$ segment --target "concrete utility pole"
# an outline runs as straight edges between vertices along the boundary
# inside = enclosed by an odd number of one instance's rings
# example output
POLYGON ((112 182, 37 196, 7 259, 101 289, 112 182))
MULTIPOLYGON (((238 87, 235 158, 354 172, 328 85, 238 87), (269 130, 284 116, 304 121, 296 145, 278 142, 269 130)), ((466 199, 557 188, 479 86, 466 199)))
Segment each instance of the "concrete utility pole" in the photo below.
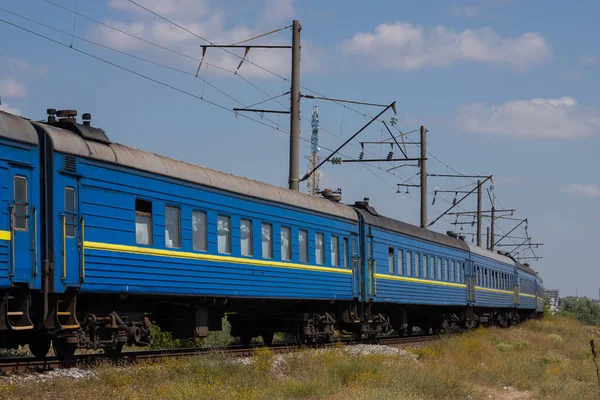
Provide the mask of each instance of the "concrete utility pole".
POLYGON ((491 208, 491 220, 490 239, 490 250, 494 252, 495 242, 495 200, 494 203, 491 208))
POLYGON ((301 26, 299 20, 294 20, 292 27, 292 54, 291 85, 290 130, 290 143, 289 185, 289 189, 299 191, 299 173, 300 151, 300 47, 300 36, 301 26))
POLYGON ((427 155, 426 146, 426 130, 425 126, 420 126, 420 147, 421 151, 420 166, 420 177, 421 199, 420 220, 420 224, 421 228, 425 228, 428 226, 427 215, 427 174, 426 159, 427 155))
POLYGON ((482 240, 482 236, 481 238, 482 233, 481 229, 482 217, 482 185, 480 180, 478 180, 477 183, 478 187, 477 194, 477 246, 481 248, 482 240))

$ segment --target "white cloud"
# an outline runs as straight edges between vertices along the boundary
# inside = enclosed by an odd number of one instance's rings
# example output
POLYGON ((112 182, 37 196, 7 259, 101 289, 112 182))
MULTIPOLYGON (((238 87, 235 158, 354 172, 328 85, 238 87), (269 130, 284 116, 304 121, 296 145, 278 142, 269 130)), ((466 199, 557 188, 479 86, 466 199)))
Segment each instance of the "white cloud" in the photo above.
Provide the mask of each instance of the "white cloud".
POLYGON ((38 67, 33 65, 26 60, 22 59, 8 58, 7 63, 10 71, 15 72, 27 71, 37 75, 41 75, 45 74, 49 69, 45 66, 40 66, 38 67))
POLYGON ((580 65, 586 67, 595 67, 600 66, 600 56, 587 56, 581 61, 580 65))
POLYGON ((596 113, 584 110, 579 107, 575 99, 567 96, 560 98, 549 99, 537 98, 526 100, 511 101, 498 105, 486 105, 479 103, 463 106, 457 120, 458 127, 466 132, 495 134, 527 138, 579 138, 591 136, 600 129, 600 119, 596 113))
POLYGON ((278 24, 283 24, 287 25, 291 23, 295 13, 292 0, 266 0, 266 6, 259 20, 261 26, 272 26, 278 24))
MULTIPOLYGON (((196 17, 204 15, 207 13, 207 8, 206 1, 200 0, 135 0, 136 3, 156 13, 166 17, 175 16, 192 16, 196 17)), ((109 6, 114 9, 141 14, 147 14, 149 12, 127 0, 109 0, 109 6)))
POLYGON ((0 96, 4 97, 15 98, 21 98, 25 96, 27 91, 25 86, 19 83, 13 78, 7 78, 0 81, 0 96))
POLYGON ((7 112, 12 114, 21 115, 20 109, 11 107, 10 106, 9 104, 0 104, 0 110, 6 112, 7 112))
POLYGON ((470 18, 477 17, 489 10, 494 9, 509 3, 513 0, 482 0, 477 3, 465 5, 460 5, 456 3, 453 3, 452 10, 452 14, 456 16, 463 17, 468 17, 470 18))
MULTIPOLYGON (((254 27, 243 25, 229 26, 226 13, 218 9, 210 9, 205 1, 191 7, 189 12, 183 13, 178 11, 186 5, 192 4, 191 0, 140 0, 140 4, 162 15, 169 16, 175 22, 190 31, 215 43, 224 44, 235 43, 263 33, 267 30, 265 26, 290 22, 294 14, 292 0, 265 0, 265 10, 259 13, 254 27)), ((128 12, 134 12, 134 19, 127 22, 117 20, 103 21, 109 25, 142 38, 196 58, 200 58, 201 52, 199 45, 207 43, 174 25, 153 16, 147 12, 137 13, 140 8, 125 0, 110 0, 111 7, 128 12)), ((246 59, 251 62, 244 63, 240 70, 241 74, 247 77, 273 77, 275 76, 251 63, 257 64, 266 69, 285 76, 289 75, 291 54, 289 50, 251 49, 246 59)), ((105 27, 94 26, 88 36, 108 46, 125 51, 139 50, 150 51, 153 56, 164 58, 165 52, 141 41, 105 27)), ((303 49, 302 66, 303 72, 318 72, 325 68, 326 53, 320 48, 303 40, 303 49)), ((244 49, 229 49, 231 53, 218 49, 208 49, 205 61, 230 70, 235 70, 241 59, 231 54, 244 55, 244 49)), ((290 35, 284 32, 256 40, 259 44, 290 44, 290 35)), ((196 61, 169 55, 169 62, 174 63, 185 63, 185 69, 193 70, 198 65, 196 61)), ((223 73, 209 67, 209 74, 223 73)))
POLYGON ((518 37, 502 37, 490 28, 467 29, 461 32, 443 26, 427 29, 422 26, 399 21, 392 23, 383 23, 377 26, 374 33, 361 32, 354 35, 352 39, 344 41, 341 45, 342 52, 348 55, 360 55, 373 67, 397 70, 414 70, 427 67, 446 68, 463 61, 487 64, 497 66, 507 65, 515 69, 522 70, 527 69, 540 62, 549 55, 550 51, 545 39, 540 33, 526 33, 518 37))
POLYGON ((600 189, 597 185, 593 184, 584 184, 574 183, 566 187, 561 188, 561 192, 566 193, 572 196, 582 196, 588 198, 595 198, 600 197, 600 189))

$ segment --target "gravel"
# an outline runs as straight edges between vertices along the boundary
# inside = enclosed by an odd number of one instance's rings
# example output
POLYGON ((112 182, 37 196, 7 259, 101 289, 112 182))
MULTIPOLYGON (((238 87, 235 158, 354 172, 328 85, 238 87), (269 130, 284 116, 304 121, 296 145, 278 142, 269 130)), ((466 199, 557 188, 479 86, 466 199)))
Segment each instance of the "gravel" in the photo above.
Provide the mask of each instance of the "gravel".
POLYGON ((5 382, 16 383, 43 382, 59 378, 80 379, 95 376, 96 374, 94 371, 85 369, 75 368, 69 368, 67 369, 58 369, 41 373, 32 373, 13 375, 0 376, 0 380, 5 382))

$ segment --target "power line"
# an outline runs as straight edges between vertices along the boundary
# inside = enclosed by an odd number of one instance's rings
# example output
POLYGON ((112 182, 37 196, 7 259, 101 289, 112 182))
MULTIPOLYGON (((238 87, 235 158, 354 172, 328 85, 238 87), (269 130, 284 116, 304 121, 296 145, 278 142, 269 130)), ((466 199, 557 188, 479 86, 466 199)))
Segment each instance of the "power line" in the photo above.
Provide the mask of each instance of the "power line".
MULTIPOLYGON (((67 11, 75 14, 106 27, 154 46, 181 56, 197 61, 201 61, 194 57, 176 51, 131 34, 81 14, 76 10, 74 11, 48 0, 44 0, 48 3, 67 11)), ((131 0, 128 0, 133 4, 170 23, 200 39, 212 44, 212 42, 205 38, 176 23, 161 15, 131 0)), ((169 87, 169 85, 126 68, 77 49, 75 49, 79 52, 95 58, 114 66, 125 70, 165 86, 169 87)), ((248 61, 251 64, 284 80, 285 81, 289 81, 288 79, 255 63, 248 61)), ((177 69, 137 57, 127 53, 121 52, 123 54, 148 62, 180 72, 183 72, 177 69)), ((366 117, 369 115, 334 100, 337 104, 366 117)), ((274 127, 257 120, 244 116, 246 118, 270 127, 279 131, 283 131, 283 128, 278 124, 274 127)), ((217 65, 207 63, 207 64, 219 69, 229 72, 231 71, 217 65)), ((198 97, 190 93, 174 87, 170 87, 173 89, 192 96, 198 97)), ((199 98, 211 104, 216 105, 226 110, 226 108, 201 97, 199 98)), ((242 103, 221 91, 209 83, 212 86, 223 94, 235 101, 241 104, 242 103)), ((455 170, 428 152, 428 154, 449 168, 455 171, 455 170)), ((317 92, 301 85, 302 88, 320 96, 322 96, 317 92)), ((242 58, 242 57, 225 49, 221 49, 238 58, 242 58)), ((388 173, 397 178, 397 175, 384 170, 380 167, 373 167, 388 173)), ((330 134, 335 137, 340 138, 340 137, 324 129, 325 132, 330 134)), ((242 78, 246 81, 261 91, 263 91, 246 79, 242 78)), ((407 181, 415 177, 407 178, 404 174, 400 173, 407 181)), ((396 129, 400 134, 404 134, 396 127, 396 129)), ((284 27, 276 31, 287 29, 284 27)), ((267 34, 274 33, 275 31, 267 33, 267 34)), ((80 39, 82 40, 91 42, 85 39, 80 39)), ((59 44, 64 45, 64 44, 59 42, 59 44)), ((116 49, 110 49, 114 51, 116 49)))
MULTIPOLYGON (((77 11, 68 8, 61 5, 50 0, 43 0, 46 2, 65 11, 66 11, 102 26, 120 33, 155 47, 194 61, 200 62, 200 59, 178 51, 172 49, 167 47, 143 38, 132 34, 120 29, 85 15, 77 11)), ((212 63, 202 62, 205 64, 207 64, 213 67, 227 72, 234 73, 234 71, 228 69, 212 63)))
MULTIPOLYGON (((234 113, 231 109, 182 89, 143 74, 100 57, 68 45, 59 41, 26 28, 3 19, 0 19, 0 22, 10 25, 16 28, 27 32, 69 49, 71 49, 77 52, 114 67, 120 69, 157 84, 193 98, 200 100, 230 113, 234 113)), ((282 131, 279 126, 274 126, 258 120, 257 120, 244 115, 241 116, 249 120, 271 128, 275 130, 282 131)))

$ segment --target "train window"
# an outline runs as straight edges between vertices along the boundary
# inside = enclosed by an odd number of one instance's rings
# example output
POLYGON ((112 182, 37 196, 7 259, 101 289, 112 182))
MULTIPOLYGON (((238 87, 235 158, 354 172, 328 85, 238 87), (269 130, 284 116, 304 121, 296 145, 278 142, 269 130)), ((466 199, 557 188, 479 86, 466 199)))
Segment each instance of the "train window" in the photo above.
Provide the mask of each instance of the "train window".
POLYGON ((423 262, 424 260, 423 269, 423 276, 424 278, 428 278, 429 273, 428 268, 429 270, 429 261, 428 263, 429 257, 426 255, 424 255, 423 262))
POLYGON ((407 254, 407 276, 412 276, 412 252, 408 251, 407 254))
POLYGON ((201 211, 192 211, 192 229, 193 249, 200 251, 207 251, 207 220, 206 213, 201 211))
POLYGON ((352 250, 353 260, 352 258, 353 264, 353 268, 355 267, 354 264, 355 260, 359 259, 358 258, 358 252, 356 240, 354 237, 352 240, 352 250))
POLYGON ((268 259, 273 259, 273 234, 272 225, 264 223, 261 225, 262 239, 262 257, 268 259))
POLYGON ((344 238, 343 241, 344 261, 344 266, 345 268, 349 268, 349 259, 350 259, 348 238, 344 238))
POLYGON ((449 265, 448 280, 449 282, 453 282, 454 280, 454 276, 455 272, 454 271, 455 267, 455 263, 453 260, 449 260, 449 265))
POLYGON ((394 274, 395 265, 395 259, 394 248, 390 247, 389 249, 388 247, 388 270, 389 274, 394 274))
POLYGON ((442 278, 442 260, 441 258, 437 258, 437 267, 436 278, 437 280, 441 280, 442 278))
POLYGON ((284 261, 291 261, 292 257, 291 234, 291 229, 286 227, 281 227, 280 233, 281 247, 280 245, 281 255, 281 259, 284 261))
POLYGON ((138 199, 135 200, 136 226, 136 243, 144 245, 152 245, 152 203, 149 201, 138 199))
POLYGON ((465 283, 466 266, 466 265, 463 261, 462 265, 461 278, 461 283, 465 283))
POLYGON ((315 245, 316 259, 315 259, 317 264, 324 264, 325 255, 324 242, 324 235, 321 233, 316 233, 315 236, 315 245))
POLYGON ((402 249, 398 249, 398 275, 404 275, 404 252, 402 249))
MULTIPOLYGON (((66 233, 67 237, 75 237, 75 228, 77 225, 77 215, 75 211, 75 189, 71 187, 65 187, 65 215, 66 221, 65 225, 66 233)), ((15 229, 18 227, 17 222, 19 218, 23 218, 24 227, 22 227, 23 231, 27 229, 27 217, 21 213, 27 213, 27 197, 25 197, 25 203, 22 207, 20 213, 18 210, 18 205, 15 200, 15 229), (21 215, 20 217, 17 215, 21 215)), ((27 192, 25 192, 25 196, 27 196, 27 192)), ((27 190, 27 187, 24 188, 27 190)))
POLYGON ((443 278, 441 278, 445 281, 448 281, 449 277, 447 276, 449 275, 448 273, 449 263, 447 259, 444 259, 443 270, 443 278))
MULTIPOLYGON (((14 176, 14 230, 28 230, 28 205, 27 198, 28 200, 27 185, 27 178, 23 176, 14 176)), ((74 191, 71 187, 70 188, 65 189, 65 202, 68 202, 66 190, 70 189, 74 191)), ((67 236, 73 237, 74 233, 71 235, 67 234, 67 236)), ((68 226, 69 224, 67 222, 67 231, 69 233, 68 226)), ((74 199, 73 201, 73 208, 74 206, 74 199)), ((72 231, 74 232, 74 226, 72 231)))
POLYGON ((247 219, 240 219, 240 250, 242 256, 253 256, 253 236, 252 221, 247 219))
POLYGON ((181 248, 180 212, 180 208, 171 206, 165 206, 165 246, 171 248, 181 248))
POLYGON ((231 254, 231 230, 230 217, 221 215, 218 215, 217 220, 217 232, 218 236, 217 239, 218 248, 218 252, 222 254, 231 254))
POLYGON ((303 263, 308 263, 308 232, 304 230, 300 230, 299 233, 299 261, 303 263))
POLYGON ((459 273, 460 275, 459 268, 459 263, 455 262, 457 261, 452 261, 454 272, 454 280, 455 282, 459 282, 459 273))
POLYGON ((421 256, 419 253, 415 253, 414 255, 415 263, 415 276, 420 277, 422 277, 423 276, 421 268, 421 256))
POLYGON ((336 236, 331 235, 330 239, 331 251, 331 265, 334 266, 339 266, 340 264, 339 251, 339 238, 336 236))

